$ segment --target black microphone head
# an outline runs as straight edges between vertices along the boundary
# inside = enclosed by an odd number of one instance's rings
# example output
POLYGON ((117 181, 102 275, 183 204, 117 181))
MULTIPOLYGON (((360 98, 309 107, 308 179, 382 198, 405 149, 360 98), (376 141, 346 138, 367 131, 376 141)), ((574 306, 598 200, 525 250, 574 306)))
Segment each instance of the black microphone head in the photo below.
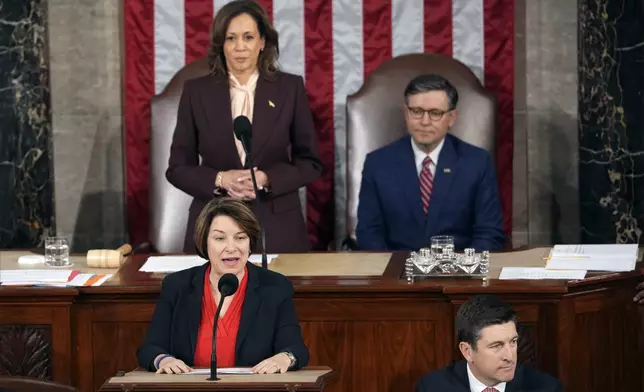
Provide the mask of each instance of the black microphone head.
POLYGON ((218 283, 218 289, 222 297, 229 296, 233 294, 237 291, 239 284, 239 280, 234 274, 228 273, 221 276, 218 283))
POLYGON ((235 118, 233 124, 234 131, 236 138, 246 144, 246 148, 250 149, 250 144, 252 133, 252 125, 248 117, 242 115, 235 118))

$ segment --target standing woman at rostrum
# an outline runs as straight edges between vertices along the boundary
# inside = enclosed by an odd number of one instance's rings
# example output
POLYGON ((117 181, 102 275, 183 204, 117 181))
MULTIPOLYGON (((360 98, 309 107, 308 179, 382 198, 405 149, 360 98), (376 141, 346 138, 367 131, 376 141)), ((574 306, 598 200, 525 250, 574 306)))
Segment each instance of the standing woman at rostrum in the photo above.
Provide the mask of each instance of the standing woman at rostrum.
POLYGON ((209 75, 186 81, 182 93, 166 176, 169 182, 192 197, 183 252, 194 253, 195 247, 192 235, 198 214, 211 199, 226 196, 252 203, 255 198, 249 169, 245 168, 245 154, 242 145, 234 136, 233 121, 239 116, 246 116, 252 123, 252 161, 260 194, 258 203, 253 203, 253 211, 259 218, 266 231, 266 251, 270 253, 305 252, 311 248, 297 190, 312 182, 321 175, 322 165, 319 158, 313 120, 302 77, 279 71, 277 67, 278 51, 278 35, 265 10, 253 0, 239 0, 228 3, 218 11, 213 23, 209 59, 211 70, 209 75))

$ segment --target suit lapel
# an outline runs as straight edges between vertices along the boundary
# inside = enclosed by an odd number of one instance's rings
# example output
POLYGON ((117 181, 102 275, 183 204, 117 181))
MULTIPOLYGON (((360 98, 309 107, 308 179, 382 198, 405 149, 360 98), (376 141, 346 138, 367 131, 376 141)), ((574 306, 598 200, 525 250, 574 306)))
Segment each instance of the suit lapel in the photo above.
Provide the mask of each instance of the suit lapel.
POLYGON ((201 320, 201 312, 204 289, 204 282, 205 274, 208 264, 207 262, 195 272, 192 281, 192 290, 188 298, 188 323, 190 339, 190 347, 191 349, 190 358, 194 358, 196 348, 198 332, 201 320))
POLYGON ((459 388, 463 391, 469 392, 470 390, 469 378, 467 372, 467 362, 463 360, 456 362, 452 365, 453 374, 455 377, 455 381, 457 385, 458 383, 459 388))
POLYGON ((522 384, 523 373, 523 369, 521 365, 517 364, 514 378, 506 384, 506 387, 505 392, 522 392, 523 390, 521 386, 522 384))
POLYGON ((261 304, 261 298, 258 292, 259 286, 259 278, 257 275, 256 267, 249 262, 248 263, 248 270, 247 268, 248 278, 246 292, 242 309, 236 341, 235 354, 238 359, 240 356, 240 350, 244 340, 248 333, 256 318, 258 310, 261 304))
POLYGON ((429 235, 435 231, 437 225, 440 212, 446 200, 449 199, 449 192, 455 177, 456 177, 458 157, 455 150, 451 139, 448 134, 445 139, 443 146, 438 159, 438 163, 434 177, 432 191, 426 223, 425 232, 429 235))
POLYGON ((235 144, 230 96, 230 90, 226 79, 219 80, 211 76, 212 85, 205 89, 202 98, 203 111, 206 115, 207 122, 217 145, 223 147, 217 149, 223 156, 225 153, 225 161, 230 162, 230 166, 236 169, 243 169, 242 163, 237 152, 237 148, 235 144))
POLYGON ((420 229, 424 227, 425 215, 422 206, 420 188, 420 182, 418 176, 414 155, 411 145, 411 137, 404 137, 399 143, 400 153, 398 154, 399 158, 397 165, 397 176, 401 188, 405 197, 405 202, 409 207, 420 229))
POLYGON ((257 85, 254 98, 253 121, 253 132, 251 146, 251 151, 254 158, 258 157, 262 149, 266 144, 270 138, 272 133, 275 128, 275 124, 279 114, 285 104, 283 94, 280 93, 278 80, 268 80, 260 76, 257 85))

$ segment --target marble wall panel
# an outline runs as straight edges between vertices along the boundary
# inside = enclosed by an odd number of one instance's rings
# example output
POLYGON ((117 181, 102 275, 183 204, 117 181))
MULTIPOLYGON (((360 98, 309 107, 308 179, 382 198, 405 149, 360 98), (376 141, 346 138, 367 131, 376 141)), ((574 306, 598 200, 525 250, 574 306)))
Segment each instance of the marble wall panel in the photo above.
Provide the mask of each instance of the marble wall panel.
POLYGON ((51 231, 54 226, 53 214, 52 149, 51 115, 47 45, 47 25, 48 19, 47 0, 13 1, 0 1, 0 248, 34 248, 42 245, 43 234, 51 231))
POLYGON ((121 2, 110 0, 58 0, 49 2, 52 88, 52 100, 54 147, 56 216, 58 233, 69 238, 74 251, 80 252, 94 248, 115 248, 127 240, 125 221, 123 136, 122 138, 122 59, 121 2))
POLYGON ((644 18, 644 3, 640 0, 579 0, 579 97, 580 191, 582 238, 585 243, 640 243, 644 224, 644 18))

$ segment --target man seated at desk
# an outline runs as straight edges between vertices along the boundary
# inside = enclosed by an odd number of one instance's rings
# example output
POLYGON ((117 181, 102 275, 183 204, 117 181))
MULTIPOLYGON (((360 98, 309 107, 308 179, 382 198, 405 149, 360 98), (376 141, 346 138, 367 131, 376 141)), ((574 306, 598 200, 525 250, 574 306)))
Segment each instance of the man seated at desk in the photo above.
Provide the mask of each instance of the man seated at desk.
POLYGON ((511 307, 493 295, 481 295, 472 297, 461 306, 457 313, 456 320, 457 336, 459 349, 465 360, 453 364, 444 369, 427 374, 416 385, 415 392, 466 392, 509 392, 522 391, 545 392, 561 392, 562 388, 558 380, 546 374, 529 367, 517 364, 517 351, 518 335, 516 327, 516 315, 511 307))
POLYGON ((410 135, 368 154, 365 160, 359 197, 356 234, 358 247, 363 250, 415 250, 429 246, 430 238, 437 235, 449 235, 454 237, 454 244, 457 249, 474 248, 478 251, 503 249, 505 239, 497 181, 493 162, 488 152, 465 142, 447 132, 457 119, 458 93, 454 86, 443 77, 431 74, 419 76, 410 81, 404 92, 403 110, 406 127, 410 135))

